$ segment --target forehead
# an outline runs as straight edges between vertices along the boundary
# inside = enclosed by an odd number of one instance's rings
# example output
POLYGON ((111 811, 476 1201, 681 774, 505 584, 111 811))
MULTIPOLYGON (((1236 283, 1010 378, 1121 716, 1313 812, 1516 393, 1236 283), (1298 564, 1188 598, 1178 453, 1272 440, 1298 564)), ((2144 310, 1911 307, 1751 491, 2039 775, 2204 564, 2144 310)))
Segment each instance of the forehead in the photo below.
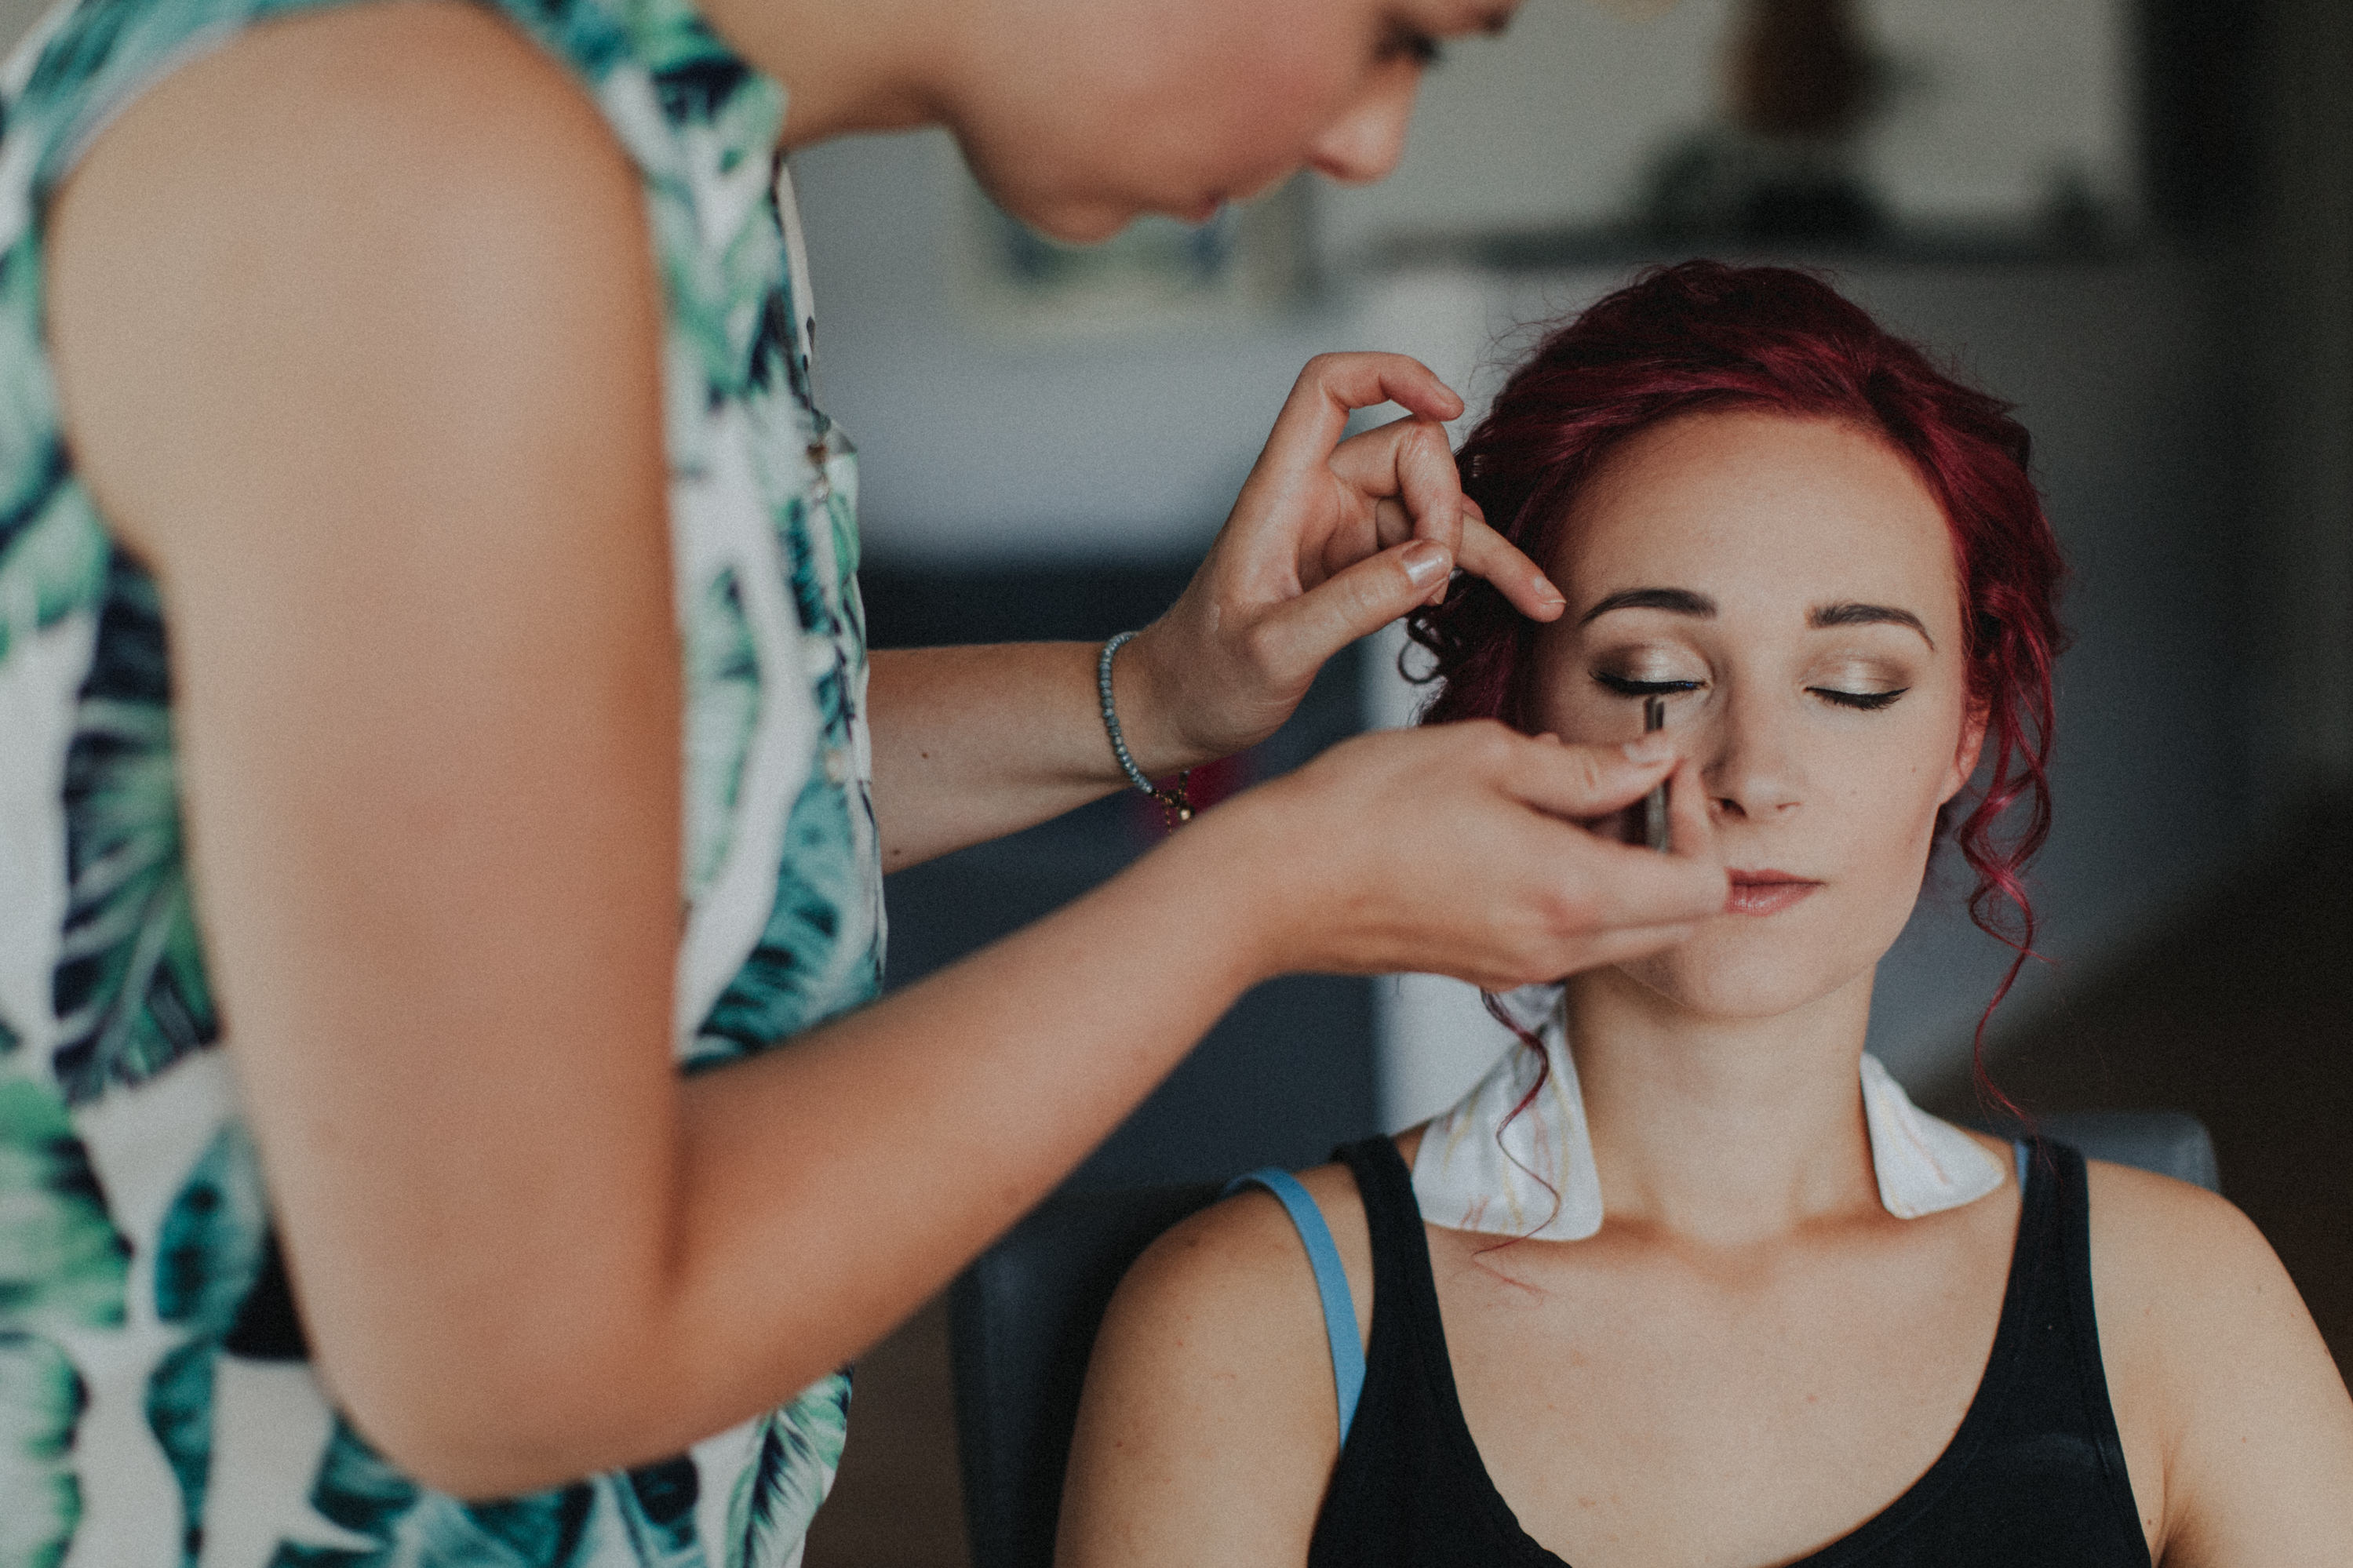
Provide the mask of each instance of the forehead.
POLYGON ((1641 586, 1680 586, 1706 594, 1728 610, 1744 603, 1760 609, 1854 599, 1903 605, 1932 621, 1958 622, 1958 582, 1948 529, 1941 508, 1908 459, 1873 433, 1841 423, 1753 409, 1692 414, 1638 433, 1611 452, 1573 500, 1551 569, 1575 611, 1608 594, 1641 586))

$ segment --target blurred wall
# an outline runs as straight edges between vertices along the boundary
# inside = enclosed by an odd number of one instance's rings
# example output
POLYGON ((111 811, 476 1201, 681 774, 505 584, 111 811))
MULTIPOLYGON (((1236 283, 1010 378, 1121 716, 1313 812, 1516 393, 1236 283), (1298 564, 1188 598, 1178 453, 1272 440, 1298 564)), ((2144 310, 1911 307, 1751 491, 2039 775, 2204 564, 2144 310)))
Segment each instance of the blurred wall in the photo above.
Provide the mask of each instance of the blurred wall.
POLYGON ((1114 333, 1014 330, 976 305, 964 289, 956 247, 967 241, 966 177, 945 134, 931 132, 832 142, 793 160, 809 246, 825 404, 862 445, 861 511, 870 552, 878 558, 935 564, 1042 561, 1157 561, 1197 552, 1215 530, 1303 360, 1346 337, 1345 311, 1325 304, 1272 315, 1246 313, 1202 326, 1114 333))
MULTIPOLYGON (((1330 193, 1325 222, 1327 253, 1345 263, 1402 234, 1612 222, 1638 199, 1640 174, 1668 136, 1712 119, 1734 0, 1536 0, 1523 6, 1501 47, 1453 46, 1427 89, 1403 165, 1381 184, 1330 193)), ((2140 205, 2140 176, 2135 153, 2134 7, 2130 0, 1864 0, 1855 8, 1866 43, 1883 63, 1878 109, 1863 137, 1862 165, 1898 219, 1931 225, 2008 223, 2046 202, 2054 181, 2074 179, 2097 201, 2128 212, 2140 205)))
POLYGON ((2267 806, 2290 811, 2297 801, 2353 787, 2353 7, 2337 0, 2273 0, 2249 19, 2256 29, 2247 197, 2232 209, 2252 220, 2217 247, 2253 391, 2252 447, 2258 477, 2247 510, 2254 573, 2249 625, 2262 721, 2256 740, 2267 806))

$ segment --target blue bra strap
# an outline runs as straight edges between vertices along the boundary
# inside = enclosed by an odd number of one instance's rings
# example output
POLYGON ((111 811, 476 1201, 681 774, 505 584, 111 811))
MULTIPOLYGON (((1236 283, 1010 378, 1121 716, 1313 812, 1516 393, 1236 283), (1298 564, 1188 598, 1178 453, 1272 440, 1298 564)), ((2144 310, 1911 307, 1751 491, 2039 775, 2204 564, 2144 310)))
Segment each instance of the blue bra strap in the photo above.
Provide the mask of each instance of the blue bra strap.
POLYGON ((1289 1172, 1268 1166, 1237 1177, 1224 1189, 1227 1196, 1250 1184, 1262 1187, 1282 1203, 1307 1252, 1321 1300, 1337 1394, 1340 1440, 1345 1444, 1366 1378, 1366 1362, 1348 1283, 1330 1229, 1306 1189, 1289 1172))
POLYGON ((2029 1144, 2024 1139, 2014 1139, 2013 1143, 2015 1153, 2018 1184, 2022 1194, 2026 1185, 2029 1162, 2029 1144))

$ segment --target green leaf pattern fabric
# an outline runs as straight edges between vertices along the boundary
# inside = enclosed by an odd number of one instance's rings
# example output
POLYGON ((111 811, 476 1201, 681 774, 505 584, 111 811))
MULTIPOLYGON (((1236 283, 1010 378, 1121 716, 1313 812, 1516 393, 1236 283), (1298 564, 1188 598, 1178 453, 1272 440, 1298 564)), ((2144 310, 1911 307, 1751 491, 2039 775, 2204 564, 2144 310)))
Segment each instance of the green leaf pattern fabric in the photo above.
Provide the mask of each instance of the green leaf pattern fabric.
MULTIPOLYGON (((49 195, 106 121, 171 69, 260 18, 342 0, 67 0, 0 66, 0 1567, 377 1568, 773 1568, 792 1563, 841 1458, 850 1389, 847 1372, 670 1459, 520 1499, 464 1502, 403 1477, 327 1402, 302 1355, 253 1144, 225 1058, 183 850, 166 622, 153 580, 115 542, 70 461, 44 337, 42 227, 49 195)), ((784 92, 722 44, 686 0, 484 0, 574 72, 638 170, 665 298, 664 410, 670 534, 685 678, 683 912, 673 1048, 683 1071, 762 1051, 876 994, 885 931, 871 801, 854 447, 812 402, 805 279, 795 278, 774 172, 784 92)))

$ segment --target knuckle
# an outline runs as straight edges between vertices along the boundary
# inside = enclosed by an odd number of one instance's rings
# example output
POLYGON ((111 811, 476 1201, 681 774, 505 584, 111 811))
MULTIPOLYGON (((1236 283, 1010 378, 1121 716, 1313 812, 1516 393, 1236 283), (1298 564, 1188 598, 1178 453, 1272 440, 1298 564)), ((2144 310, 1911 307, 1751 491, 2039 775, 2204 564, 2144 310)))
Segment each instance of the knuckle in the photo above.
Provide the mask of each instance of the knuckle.
POLYGON ((1514 761, 1517 737, 1499 721, 1482 718, 1464 721, 1457 727, 1463 732, 1461 744, 1472 764, 1487 771, 1501 771, 1514 761))
POLYGON ((1283 628, 1271 621, 1260 621, 1248 627, 1240 638, 1240 651, 1244 661, 1251 669, 1261 674, 1277 668, 1283 659, 1288 639, 1283 628))
POLYGON ((1542 895, 1539 910, 1546 935, 1556 941, 1578 938, 1589 934, 1597 924, 1597 912, 1590 900, 1573 889, 1549 889, 1542 895))

